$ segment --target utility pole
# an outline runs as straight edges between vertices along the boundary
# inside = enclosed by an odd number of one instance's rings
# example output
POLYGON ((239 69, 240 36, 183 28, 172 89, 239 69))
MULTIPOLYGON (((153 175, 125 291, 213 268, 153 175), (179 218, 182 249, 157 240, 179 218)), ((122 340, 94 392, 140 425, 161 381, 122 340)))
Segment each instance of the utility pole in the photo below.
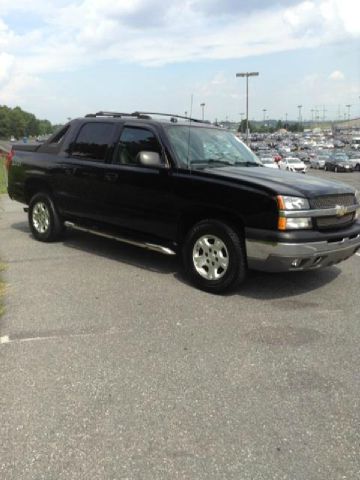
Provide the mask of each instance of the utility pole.
POLYGON ((201 103, 200 106, 202 109, 202 121, 204 121, 204 113, 205 103, 201 103))
POLYGON ((248 80, 250 76, 258 76, 260 72, 239 72, 241 73, 236 73, 236 77, 246 77, 246 143, 248 143, 249 131, 249 117, 248 98, 248 80))

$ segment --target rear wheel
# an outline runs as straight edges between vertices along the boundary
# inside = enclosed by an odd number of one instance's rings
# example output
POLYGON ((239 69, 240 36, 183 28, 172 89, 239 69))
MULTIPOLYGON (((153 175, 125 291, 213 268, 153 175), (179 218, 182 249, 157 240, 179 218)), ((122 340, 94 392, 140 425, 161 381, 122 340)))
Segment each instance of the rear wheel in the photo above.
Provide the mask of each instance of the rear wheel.
POLYGON ((200 289, 213 293, 221 293, 227 290, 232 289, 243 281, 246 275, 246 256, 244 242, 239 235, 230 225, 217 220, 204 220, 195 225, 189 232, 184 243, 183 250, 183 259, 186 272, 190 280, 200 289))
POLYGON ((28 214, 28 219, 31 232, 37 240, 48 242, 54 241, 58 239, 63 231, 63 224, 50 195, 45 192, 41 192, 34 195, 30 200, 28 214))

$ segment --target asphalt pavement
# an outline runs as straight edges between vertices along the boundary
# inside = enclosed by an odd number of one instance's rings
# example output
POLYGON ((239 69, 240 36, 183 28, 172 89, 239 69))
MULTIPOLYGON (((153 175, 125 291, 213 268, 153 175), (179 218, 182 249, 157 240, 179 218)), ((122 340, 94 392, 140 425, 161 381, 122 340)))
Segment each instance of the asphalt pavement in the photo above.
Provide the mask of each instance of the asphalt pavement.
MULTIPOLYGON (((248 280, 236 293, 224 296, 215 296, 193 289, 183 277, 177 260, 85 234, 69 232, 63 242, 51 244, 38 243, 31 237, 23 207, 3 196, 0 201, 0 257, 7 266, 5 277, 8 284, 5 316, 0 320, 1 404, 0 419, 0 478, 4 480, 119 480, 198 479, 269 480, 355 480, 360 478, 360 313, 360 255, 335 266, 321 271, 286 274, 250 273, 248 280)), ((316 175, 339 179, 360 187, 360 173, 342 174, 315 172, 316 175)))

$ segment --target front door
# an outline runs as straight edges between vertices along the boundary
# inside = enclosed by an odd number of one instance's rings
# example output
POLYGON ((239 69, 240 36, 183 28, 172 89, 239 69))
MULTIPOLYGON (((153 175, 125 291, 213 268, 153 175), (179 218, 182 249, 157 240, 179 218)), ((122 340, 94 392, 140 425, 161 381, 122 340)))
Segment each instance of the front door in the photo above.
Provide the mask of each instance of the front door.
POLYGON ((141 126, 128 123, 123 126, 119 138, 116 143, 111 163, 106 165, 105 183, 107 184, 106 193, 107 191, 106 209, 111 219, 111 223, 132 230, 158 236, 164 238, 174 238, 176 234, 176 229, 179 211, 179 204, 176 191, 173 187, 175 181, 173 172, 165 156, 163 147, 156 131, 149 126, 141 126), (155 167, 142 165, 139 161, 139 154, 142 151, 158 152, 164 164, 155 167))

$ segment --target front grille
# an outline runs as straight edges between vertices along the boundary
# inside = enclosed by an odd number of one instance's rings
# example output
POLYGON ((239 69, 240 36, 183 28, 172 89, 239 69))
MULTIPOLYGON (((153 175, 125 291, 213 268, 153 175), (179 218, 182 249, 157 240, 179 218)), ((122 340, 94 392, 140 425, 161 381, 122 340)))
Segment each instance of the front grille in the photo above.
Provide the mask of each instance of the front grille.
MULTIPOLYGON (((337 206, 350 206, 356 204, 356 199, 354 194, 348 193, 350 194, 343 194, 327 195, 314 198, 310 200, 310 204, 313 209, 326 209, 333 208, 337 206)), ((342 216, 328 216, 314 218, 315 227, 320 230, 331 229, 339 229, 352 224, 355 218, 355 213, 351 212, 342 216)))
POLYGON ((334 208, 336 205, 345 206, 350 206, 356 204, 355 194, 339 194, 322 196, 311 199, 310 202, 311 208, 316 209, 334 208))
POLYGON ((353 222, 354 218, 354 213, 350 213, 341 217, 333 216, 323 217, 319 217, 315 219, 315 221, 316 225, 319 230, 328 229, 334 229, 342 227, 349 225, 353 222))

